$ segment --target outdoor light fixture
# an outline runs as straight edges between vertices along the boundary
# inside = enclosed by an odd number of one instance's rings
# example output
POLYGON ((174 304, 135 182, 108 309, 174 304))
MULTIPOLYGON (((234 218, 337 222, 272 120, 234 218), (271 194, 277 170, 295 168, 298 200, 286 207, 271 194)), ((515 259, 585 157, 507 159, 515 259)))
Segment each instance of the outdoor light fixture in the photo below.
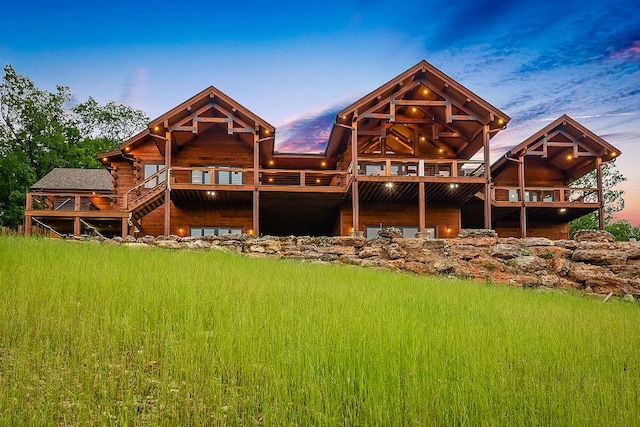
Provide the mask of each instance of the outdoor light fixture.
POLYGON ((504 125, 504 120, 503 119, 499 119, 498 122, 498 124, 502 125, 503 123, 504 125))
POLYGON ((270 134, 270 131, 268 129, 265 129, 265 134, 268 134, 266 135, 270 134))
POLYGON ((159 126, 155 126, 154 128, 154 132, 155 130, 156 132, 160 130, 159 126))
POLYGON ((273 160, 269 160, 268 164, 271 166, 275 165, 274 164, 274 161, 273 160))
POLYGON ((127 152, 130 151, 130 147, 125 147, 125 151, 127 152))
POLYGON ((426 141, 426 137, 422 136, 420 137, 420 141, 424 141, 422 142, 426 141))
POLYGON ((391 182, 386 182, 385 185, 385 187, 390 189, 393 188, 393 183, 391 182))
POLYGON ((417 108, 416 107, 412 107, 412 111, 413 113, 417 112, 417 108))
POLYGON ((424 88, 426 89, 423 89, 423 94, 426 95, 428 94, 428 89, 424 88))
POLYGON ((572 155, 568 155, 567 158, 567 160, 572 160, 573 158, 573 156, 572 155))
POLYGON ((274 181, 273 178, 274 177, 269 177, 268 180, 268 182, 272 183, 274 181))
POLYGON ((559 212, 561 213, 565 213, 566 212, 566 208, 560 208, 559 212))
POLYGON ((102 160, 104 162, 106 162, 108 159, 105 157, 103 157, 102 160))
POLYGON ((346 120, 347 116, 345 115, 343 115, 342 118, 344 120, 346 120))
POLYGON ((318 177, 316 180, 317 185, 318 183, 319 185, 321 181, 318 177))
POLYGON ((326 161, 322 161, 321 164, 322 167, 325 167, 327 165, 326 161))

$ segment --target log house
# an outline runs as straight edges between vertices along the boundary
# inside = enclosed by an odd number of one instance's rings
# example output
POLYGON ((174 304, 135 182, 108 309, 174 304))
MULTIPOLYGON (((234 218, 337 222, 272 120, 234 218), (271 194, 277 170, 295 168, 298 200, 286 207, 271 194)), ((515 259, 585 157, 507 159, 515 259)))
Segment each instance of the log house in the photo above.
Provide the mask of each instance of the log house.
MULTIPOLYGON (((373 238, 381 227, 395 226, 406 236, 455 237, 461 228, 495 228, 501 236, 527 236, 568 238, 568 221, 589 212, 598 211, 602 224, 601 178, 595 189, 569 189, 569 182, 593 170, 600 171, 602 163, 614 159, 621 152, 565 114, 490 165, 490 140, 509 123, 510 117, 423 60, 411 68, 336 114, 324 154, 281 154, 274 151, 276 128, 228 96, 211 86, 149 123, 148 128, 121 144, 117 150, 97 155, 104 167, 102 181, 86 180, 85 186, 71 185, 63 179, 66 169, 58 169, 34 185, 27 197, 25 227, 28 233, 33 225, 48 227, 54 234, 161 235, 197 236, 235 234, 263 235, 362 235, 373 238)), ((76 179, 90 171, 75 170, 76 179)))

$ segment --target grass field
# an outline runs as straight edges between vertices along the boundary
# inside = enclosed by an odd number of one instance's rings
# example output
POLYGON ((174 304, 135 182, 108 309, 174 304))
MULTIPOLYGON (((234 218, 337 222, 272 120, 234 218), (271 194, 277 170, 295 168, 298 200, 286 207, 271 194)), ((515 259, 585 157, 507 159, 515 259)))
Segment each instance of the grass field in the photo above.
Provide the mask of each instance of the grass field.
POLYGON ((133 248, 4 236, 0 240, 0 425, 378 425, 570 425, 581 426, 640 425, 640 305, 611 299, 608 303, 571 293, 548 293, 445 278, 428 278, 368 269, 249 258, 213 250, 201 252, 133 248))

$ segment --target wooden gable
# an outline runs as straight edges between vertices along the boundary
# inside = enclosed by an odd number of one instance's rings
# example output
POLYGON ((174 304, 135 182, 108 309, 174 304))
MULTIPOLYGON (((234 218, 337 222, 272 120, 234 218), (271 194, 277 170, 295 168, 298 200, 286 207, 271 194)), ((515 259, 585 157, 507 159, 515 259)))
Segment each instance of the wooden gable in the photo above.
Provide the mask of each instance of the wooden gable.
POLYGON ((233 135, 253 148, 255 134, 264 139, 273 138, 275 131, 274 127, 228 96, 212 86, 202 91, 149 123, 148 129, 120 145, 120 150, 124 152, 132 150, 135 146, 153 141, 160 153, 164 156, 167 137, 171 134, 171 141, 172 151, 178 151, 180 147, 197 137, 213 129, 226 131, 227 135, 233 135))
POLYGON ((540 168, 559 171, 567 182, 574 180, 595 169, 596 165, 596 159, 606 162, 614 159, 620 154, 619 150, 589 130, 567 115, 563 115, 521 143, 510 150, 492 165, 492 174, 497 180, 501 174, 508 174, 508 169, 513 169, 515 164, 512 160, 516 160, 520 157, 527 156, 527 162, 540 165, 540 168))
POLYGON ((358 121, 358 150, 365 154, 385 153, 404 155, 421 153, 425 155, 468 159, 483 146, 483 126, 489 126, 489 138, 505 126, 511 118, 425 61, 421 62, 344 109, 337 114, 327 150, 329 156, 337 155, 345 150, 351 135, 351 125, 358 121))

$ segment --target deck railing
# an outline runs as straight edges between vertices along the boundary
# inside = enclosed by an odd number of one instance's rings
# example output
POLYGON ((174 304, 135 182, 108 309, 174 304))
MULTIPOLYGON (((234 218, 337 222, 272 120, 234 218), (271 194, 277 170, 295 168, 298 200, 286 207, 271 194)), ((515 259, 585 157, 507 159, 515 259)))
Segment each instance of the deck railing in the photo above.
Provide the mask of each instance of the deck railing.
POLYGON ((164 188, 166 185, 167 179, 165 167, 147 178, 142 182, 136 185, 123 194, 122 206, 124 210, 128 210, 130 207, 135 206, 141 203, 152 194, 155 194, 160 188, 164 188))
POLYGON ((396 158, 387 158, 383 159, 374 158, 370 159, 359 159, 357 163, 358 175, 371 176, 404 176, 435 177, 449 178, 450 177, 484 177, 484 161, 478 160, 444 159, 420 159, 410 158, 406 159, 396 158))
POLYGON ((554 202, 563 203, 588 204, 599 204, 599 194, 597 188, 582 188, 560 187, 524 187, 524 195, 519 187, 495 186, 492 190, 492 200, 498 202, 519 202, 524 201, 527 203, 550 203, 554 202))
POLYGON ((260 169, 259 181, 260 185, 269 186, 289 186, 312 187, 346 187, 348 183, 348 174, 346 171, 326 170, 297 170, 275 169, 260 169))
POLYGON ((96 194, 59 193, 43 192, 35 192, 33 193, 27 193, 26 202, 26 210, 58 211, 71 212, 104 211, 114 211, 119 209, 121 205, 121 197, 116 195, 96 194))

